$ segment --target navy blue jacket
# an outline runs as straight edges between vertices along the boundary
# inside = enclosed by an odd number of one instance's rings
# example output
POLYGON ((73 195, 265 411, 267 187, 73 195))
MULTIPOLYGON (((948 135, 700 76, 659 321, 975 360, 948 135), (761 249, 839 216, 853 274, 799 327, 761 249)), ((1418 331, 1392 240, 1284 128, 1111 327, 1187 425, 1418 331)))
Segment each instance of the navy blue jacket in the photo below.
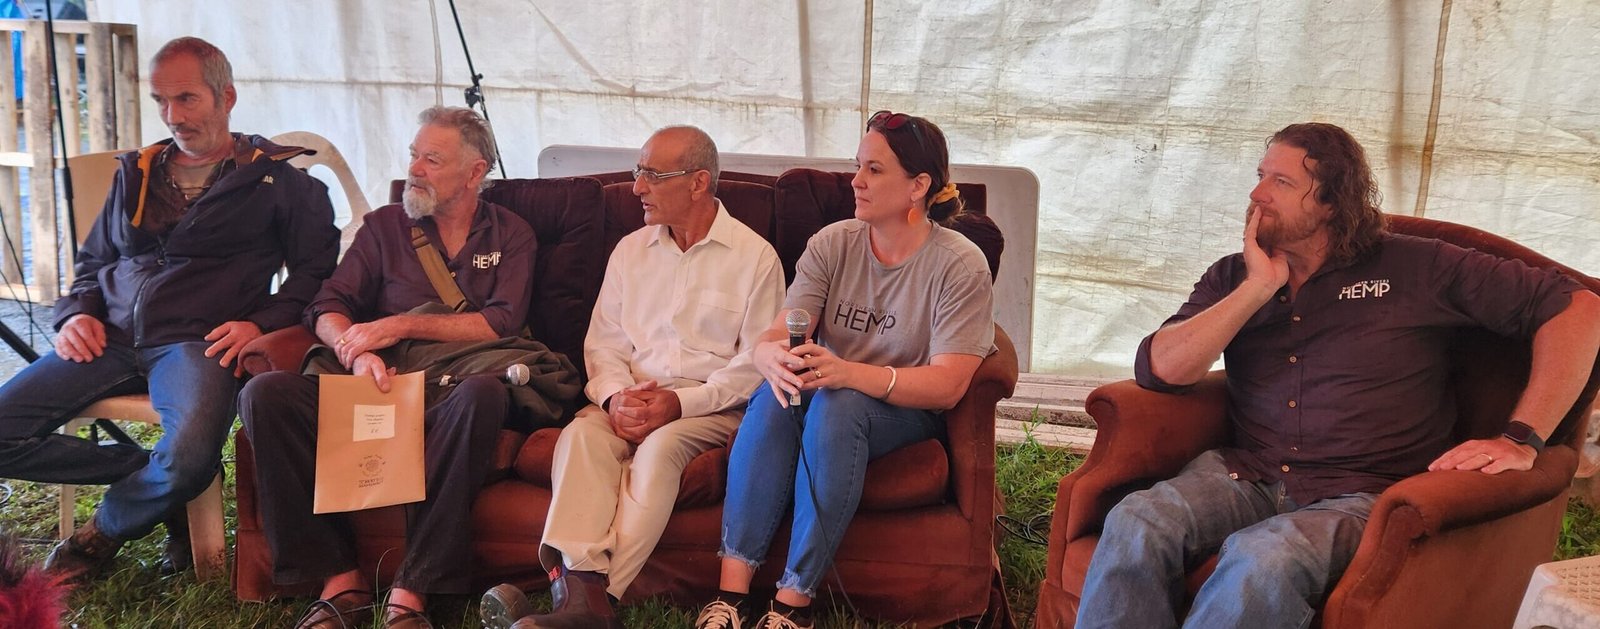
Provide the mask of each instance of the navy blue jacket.
POLYGON ((255 322, 264 333, 297 323, 302 310, 335 267, 340 240, 326 186, 287 162, 307 149, 278 146, 259 136, 243 136, 255 150, 246 158, 236 157, 237 167, 212 185, 165 236, 157 237, 137 226, 147 203, 153 201, 148 172, 169 140, 124 155, 103 208, 77 256, 71 290, 55 304, 55 329, 75 314, 89 314, 105 324, 108 341, 141 347, 186 341, 198 341, 218 325, 235 319, 255 322), (275 294, 269 294, 270 278, 286 264, 290 273, 275 294))

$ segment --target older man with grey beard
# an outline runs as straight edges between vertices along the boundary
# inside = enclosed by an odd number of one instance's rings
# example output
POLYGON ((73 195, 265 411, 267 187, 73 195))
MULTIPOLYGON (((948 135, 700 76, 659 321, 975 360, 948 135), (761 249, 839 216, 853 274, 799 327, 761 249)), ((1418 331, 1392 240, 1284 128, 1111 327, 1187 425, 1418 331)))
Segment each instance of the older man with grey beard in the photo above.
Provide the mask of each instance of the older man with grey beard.
MULTIPOLYGON (((527 316, 537 241, 527 223, 505 208, 478 199, 495 153, 485 121, 469 109, 436 107, 423 112, 413 144, 403 205, 387 206, 367 215, 352 247, 305 311, 305 322, 347 372, 370 375, 385 392, 394 371, 381 351, 404 340, 485 342, 518 335, 527 316), (463 303, 436 289, 422 261, 429 256, 444 263, 463 303), (438 301, 454 309, 450 314, 415 314, 414 308, 438 301)), ((260 509, 278 583, 321 582, 322 594, 295 627, 356 626, 370 616, 375 598, 371 581, 357 567, 353 533, 340 514, 312 514, 318 389, 314 376, 279 372, 260 375, 246 386, 240 398, 241 415, 257 454, 260 509)), ((426 501, 409 506, 406 550, 384 609, 385 627, 425 627, 425 593, 464 593, 471 586, 470 505, 488 472, 493 445, 511 406, 507 390, 495 377, 481 375, 465 378, 425 412, 426 501)))

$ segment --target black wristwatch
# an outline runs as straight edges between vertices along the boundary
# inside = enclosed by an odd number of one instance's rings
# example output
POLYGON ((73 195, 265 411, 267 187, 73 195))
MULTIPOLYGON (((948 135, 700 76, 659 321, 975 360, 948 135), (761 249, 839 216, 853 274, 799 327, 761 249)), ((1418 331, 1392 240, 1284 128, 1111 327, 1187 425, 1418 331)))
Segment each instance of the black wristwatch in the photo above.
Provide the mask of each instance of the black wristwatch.
POLYGON ((1545 448, 1545 442, 1531 426, 1519 421, 1511 421, 1502 435, 1515 443, 1532 446, 1538 454, 1545 448))

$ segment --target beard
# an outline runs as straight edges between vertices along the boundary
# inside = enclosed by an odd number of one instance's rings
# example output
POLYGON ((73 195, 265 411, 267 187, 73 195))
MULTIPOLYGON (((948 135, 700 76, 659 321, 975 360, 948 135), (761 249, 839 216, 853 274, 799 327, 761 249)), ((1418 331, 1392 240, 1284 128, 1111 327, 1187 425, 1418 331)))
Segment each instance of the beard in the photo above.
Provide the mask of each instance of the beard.
POLYGON ((407 186, 402 197, 402 204, 407 216, 413 219, 418 219, 433 215, 438 205, 438 198, 434 190, 428 187, 422 182, 412 179, 407 181, 407 186))
MULTIPOLYGON (((1272 210, 1269 216, 1263 216, 1262 221, 1257 228, 1257 244, 1265 249, 1271 249, 1284 244, 1301 241, 1312 237, 1323 227, 1326 217, 1317 217, 1303 212, 1291 220, 1285 219, 1284 214, 1272 210)), ((1253 205, 1248 209, 1251 214, 1262 211, 1259 206, 1253 205)))

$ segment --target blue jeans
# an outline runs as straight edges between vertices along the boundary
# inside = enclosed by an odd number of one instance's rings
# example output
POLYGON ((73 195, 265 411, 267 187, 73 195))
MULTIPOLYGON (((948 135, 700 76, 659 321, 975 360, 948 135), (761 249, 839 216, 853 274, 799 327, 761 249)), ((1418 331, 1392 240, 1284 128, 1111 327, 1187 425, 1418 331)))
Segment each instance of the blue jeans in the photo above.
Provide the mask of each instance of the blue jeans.
POLYGON ((1077 622, 1078 628, 1117 627, 1157 628, 1178 626, 1177 610, 1183 601, 1185 572, 1215 551, 1220 555, 1216 570, 1200 589, 1183 625, 1187 627, 1306 627, 1328 589, 1344 572, 1357 547, 1377 494, 1359 492, 1300 505, 1287 496, 1283 484, 1232 480, 1218 450, 1202 453, 1175 477, 1125 497, 1109 514, 1087 572, 1077 622))
POLYGON ((897 407, 851 389, 807 391, 805 415, 797 421, 788 409, 781 408, 764 381, 751 399, 730 456, 727 496, 724 511, 721 555, 759 567, 786 511, 793 505, 792 529, 785 573, 776 586, 813 597, 859 504, 867 462, 898 448, 943 435, 942 415, 930 411, 897 407), (805 465, 799 465, 802 443, 805 465))
POLYGON ((103 355, 87 363, 74 363, 49 352, 0 387, 0 477, 50 483, 85 484, 111 483, 95 516, 97 528, 111 537, 126 540, 145 536, 169 514, 206 490, 218 470, 222 445, 233 422, 238 383, 231 370, 202 355, 210 342, 176 343, 137 349, 117 343, 108 344, 103 355), (82 409, 101 398, 147 391, 161 419, 162 434, 148 456, 138 445, 102 445, 78 437, 53 433, 82 409))

